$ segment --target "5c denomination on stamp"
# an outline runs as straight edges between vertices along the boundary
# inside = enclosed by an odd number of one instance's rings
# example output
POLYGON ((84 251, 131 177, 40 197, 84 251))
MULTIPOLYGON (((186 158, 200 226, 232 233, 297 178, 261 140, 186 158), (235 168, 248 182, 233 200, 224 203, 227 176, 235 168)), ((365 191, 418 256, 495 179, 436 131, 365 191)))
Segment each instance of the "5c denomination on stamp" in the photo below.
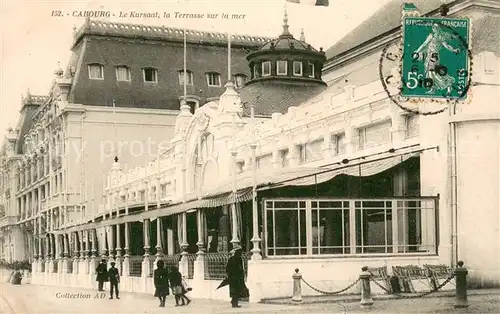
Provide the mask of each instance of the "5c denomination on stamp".
POLYGON ((467 97, 470 58, 469 57, 469 35, 470 23, 468 19, 413 17, 404 17, 403 24, 403 50, 401 70, 402 78, 401 95, 405 97, 432 98, 440 98, 461 100, 467 97))

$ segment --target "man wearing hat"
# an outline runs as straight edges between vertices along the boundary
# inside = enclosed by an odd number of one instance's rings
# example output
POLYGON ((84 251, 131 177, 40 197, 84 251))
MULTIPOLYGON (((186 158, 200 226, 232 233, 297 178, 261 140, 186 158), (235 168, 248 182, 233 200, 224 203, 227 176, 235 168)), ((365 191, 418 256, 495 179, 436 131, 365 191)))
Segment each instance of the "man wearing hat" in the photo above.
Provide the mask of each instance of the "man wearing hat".
POLYGON ((96 269, 97 276, 96 277, 96 281, 98 281, 98 291, 104 291, 104 281, 105 283, 108 279, 107 268, 105 259, 102 259, 96 269))
POLYGON ((235 308, 241 307, 238 304, 239 298, 242 297, 243 292, 247 290, 245 283, 245 275, 243 266, 242 255, 242 247, 236 244, 231 252, 233 255, 229 259, 227 263, 226 268, 227 279, 229 283, 229 287, 232 307, 235 308))
POLYGON ((115 268, 115 263, 114 261, 110 263, 111 266, 108 271, 108 275, 110 284, 110 298, 108 299, 113 299, 113 292, 115 292, 116 299, 120 299, 119 296, 119 290, 118 286, 120 279, 120 277, 119 272, 117 268, 115 268))

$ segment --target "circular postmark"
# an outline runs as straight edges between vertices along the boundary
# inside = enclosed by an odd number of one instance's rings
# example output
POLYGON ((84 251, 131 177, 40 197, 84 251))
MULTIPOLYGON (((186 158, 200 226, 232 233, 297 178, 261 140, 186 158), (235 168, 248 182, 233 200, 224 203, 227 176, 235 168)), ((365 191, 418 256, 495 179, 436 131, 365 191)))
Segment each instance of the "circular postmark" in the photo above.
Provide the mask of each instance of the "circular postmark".
POLYGON ((432 115, 444 112, 450 104, 456 104, 467 99, 472 80, 471 76, 472 56, 467 39, 470 39, 469 31, 470 27, 469 21, 465 19, 454 20, 423 18, 419 17, 411 21, 412 25, 421 26, 419 46, 408 44, 403 38, 398 48, 390 44, 383 48, 379 62, 379 75, 381 83, 390 100, 396 105, 402 109, 413 114, 432 115), (431 103, 441 103, 440 108, 433 111, 421 111, 417 105, 422 102, 431 103), (454 29, 458 22, 466 23, 466 37, 454 29), (384 62, 392 63, 391 73, 387 76, 384 62), (432 31, 422 32, 425 26, 432 31), (397 93, 389 91, 397 86, 397 93), (446 53, 439 53, 443 47, 446 53), (460 54, 459 58, 453 56, 460 54))

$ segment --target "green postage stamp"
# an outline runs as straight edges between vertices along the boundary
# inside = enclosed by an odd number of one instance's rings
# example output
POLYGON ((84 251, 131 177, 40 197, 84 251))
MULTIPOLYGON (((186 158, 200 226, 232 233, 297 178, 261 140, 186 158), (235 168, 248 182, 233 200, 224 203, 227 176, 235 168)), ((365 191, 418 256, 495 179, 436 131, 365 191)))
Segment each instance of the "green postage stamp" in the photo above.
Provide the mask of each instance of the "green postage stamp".
POLYGON ((469 19, 412 17, 403 17, 403 35, 402 80, 401 96, 412 98, 438 98, 465 100, 469 86, 470 68, 469 42, 470 38, 470 24, 469 19))

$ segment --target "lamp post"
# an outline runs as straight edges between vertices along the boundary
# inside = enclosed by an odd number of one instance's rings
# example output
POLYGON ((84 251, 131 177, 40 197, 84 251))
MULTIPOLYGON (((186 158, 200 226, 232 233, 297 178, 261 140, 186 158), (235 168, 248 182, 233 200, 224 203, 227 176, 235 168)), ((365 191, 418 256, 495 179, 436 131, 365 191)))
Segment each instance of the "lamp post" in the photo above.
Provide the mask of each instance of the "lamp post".
POLYGON ((258 260, 262 259, 261 252, 259 245, 261 241, 259 236, 258 223, 258 216, 257 193, 256 187, 257 181, 256 174, 256 149, 257 145, 255 139, 255 121, 254 108, 254 104, 252 101, 251 106, 251 112, 252 134, 252 140, 250 146, 252 154, 252 212, 253 232, 253 236, 251 240, 253 244, 252 253, 252 260, 258 260))

